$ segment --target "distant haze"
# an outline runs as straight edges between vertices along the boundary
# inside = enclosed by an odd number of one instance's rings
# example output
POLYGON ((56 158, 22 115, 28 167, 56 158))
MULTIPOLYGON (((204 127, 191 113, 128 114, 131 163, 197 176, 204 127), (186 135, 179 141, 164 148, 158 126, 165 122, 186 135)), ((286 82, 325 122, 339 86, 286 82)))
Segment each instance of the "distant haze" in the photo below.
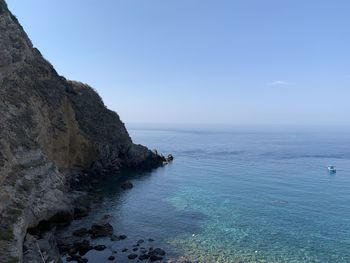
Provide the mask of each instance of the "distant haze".
POLYGON ((279 124, 288 125, 350 125, 350 36, 349 32, 350 18, 350 0, 283 0, 219 0, 148 0, 7 0, 9 7, 18 18, 35 45, 63 76, 90 84, 98 91, 109 108, 118 112, 125 123, 213 123, 239 125, 279 124))

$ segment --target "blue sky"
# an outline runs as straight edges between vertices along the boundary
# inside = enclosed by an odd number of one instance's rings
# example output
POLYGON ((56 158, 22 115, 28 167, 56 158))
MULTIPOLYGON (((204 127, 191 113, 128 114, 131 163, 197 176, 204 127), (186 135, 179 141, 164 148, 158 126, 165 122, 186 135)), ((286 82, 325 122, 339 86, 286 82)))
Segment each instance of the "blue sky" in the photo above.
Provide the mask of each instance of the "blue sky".
POLYGON ((205 123, 243 125, 258 124, 311 124, 350 125, 350 14, 350 1, 344 0, 218 0, 123 0, 7 0, 9 7, 19 19, 35 45, 56 68, 59 73, 70 79, 77 80, 90 84, 99 92, 108 107, 118 112, 125 123, 205 123))

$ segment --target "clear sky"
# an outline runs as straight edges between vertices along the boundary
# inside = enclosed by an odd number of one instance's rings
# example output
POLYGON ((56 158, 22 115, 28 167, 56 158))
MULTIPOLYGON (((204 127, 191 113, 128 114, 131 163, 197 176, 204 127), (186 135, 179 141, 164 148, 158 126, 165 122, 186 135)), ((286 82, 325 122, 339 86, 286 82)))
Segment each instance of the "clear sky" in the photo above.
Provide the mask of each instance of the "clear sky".
POLYGON ((7 0, 9 7, 19 19, 35 45, 56 68, 59 73, 70 79, 77 80, 90 84, 100 93, 108 107, 118 112, 125 123, 216 123, 237 124, 350 124, 350 1, 344 0, 130 0, 7 0))

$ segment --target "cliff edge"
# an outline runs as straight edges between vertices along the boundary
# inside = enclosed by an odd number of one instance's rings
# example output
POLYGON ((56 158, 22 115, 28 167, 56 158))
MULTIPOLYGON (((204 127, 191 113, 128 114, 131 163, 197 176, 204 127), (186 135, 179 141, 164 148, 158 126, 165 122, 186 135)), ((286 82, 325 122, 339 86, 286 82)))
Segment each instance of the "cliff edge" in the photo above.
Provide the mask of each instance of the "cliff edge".
POLYGON ((162 157, 143 146, 133 144, 124 125, 116 113, 107 109, 98 94, 89 86, 78 82, 68 81, 57 73, 53 67, 33 45, 21 26, 8 9, 4 0, 0 0, 0 262, 21 262, 23 257, 22 252, 23 242, 27 229, 53 217, 72 208, 70 199, 66 194, 69 180, 72 175, 71 170, 80 171, 87 171, 97 176, 116 173, 122 168, 149 169, 160 166, 163 161, 162 157))

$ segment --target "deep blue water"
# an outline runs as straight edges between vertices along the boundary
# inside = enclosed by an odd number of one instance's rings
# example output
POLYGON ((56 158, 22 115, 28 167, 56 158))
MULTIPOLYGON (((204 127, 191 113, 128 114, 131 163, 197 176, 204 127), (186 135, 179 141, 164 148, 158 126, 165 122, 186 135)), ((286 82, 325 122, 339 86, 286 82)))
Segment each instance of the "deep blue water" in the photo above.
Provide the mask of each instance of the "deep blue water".
MULTIPOLYGON (((71 229, 88 224, 105 214, 112 214, 112 223, 118 233, 128 234, 127 240, 107 243, 118 252, 117 262, 127 262, 125 254, 119 252, 122 247, 129 247, 141 238, 152 238, 156 240, 152 246, 160 246, 167 250, 169 259, 184 255, 189 259, 207 262, 350 262, 350 132, 329 131, 262 131, 240 130, 228 132, 201 131, 145 130, 130 130, 131 137, 137 142, 166 153, 172 153, 176 158, 172 164, 149 173, 131 175, 135 187, 129 191, 120 191, 115 179, 110 180, 101 186, 100 192, 104 199, 95 205, 94 213, 87 218, 73 223, 71 229), (328 164, 335 164, 338 169, 336 174, 330 175, 327 170, 328 164)), ((91 252, 87 255, 91 262, 105 262, 111 251, 101 253, 91 252)))

